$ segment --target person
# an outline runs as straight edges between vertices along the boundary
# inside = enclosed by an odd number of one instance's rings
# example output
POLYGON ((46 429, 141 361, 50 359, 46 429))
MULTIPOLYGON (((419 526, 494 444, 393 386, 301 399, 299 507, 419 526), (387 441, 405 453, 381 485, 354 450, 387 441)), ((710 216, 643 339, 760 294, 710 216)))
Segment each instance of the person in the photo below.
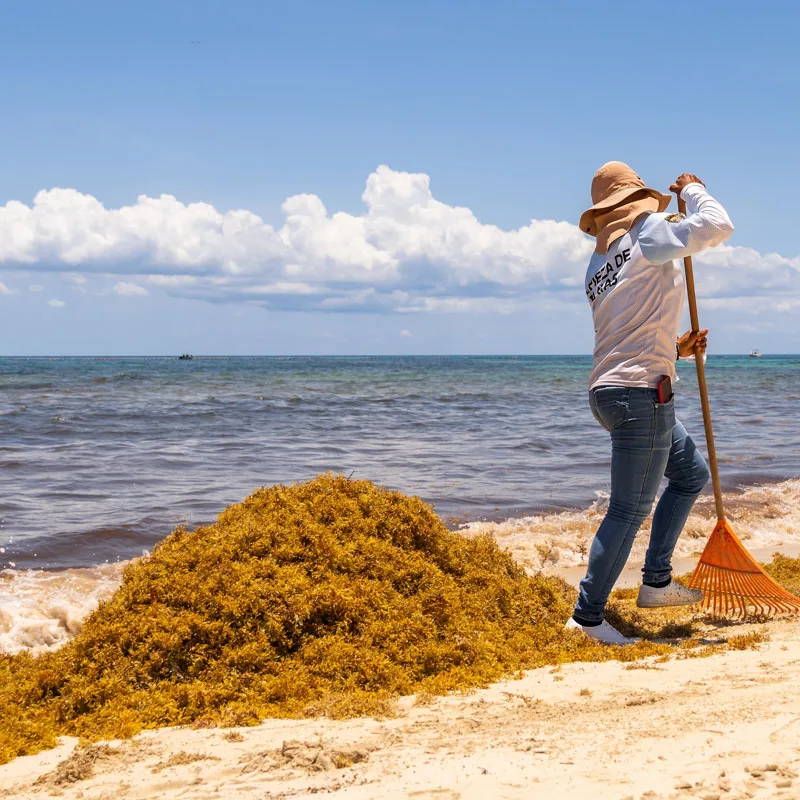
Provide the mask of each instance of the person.
POLYGON ((677 421, 670 383, 676 381, 675 359, 706 351, 708 329, 678 335, 683 305, 684 281, 681 259, 726 241, 734 230, 728 215, 695 174, 683 173, 669 189, 686 202, 687 215, 665 213, 672 197, 648 187, 626 163, 608 162, 595 173, 591 187, 592 206, 580 218, 580 229, 596 238, 596 248, 586 273, 585 288, 594 319, 595 341, 589 400, 593 415, 612 437, 611 493, 607 512, 591 544, 586 575, 581 583, 574 613, 566 625, 607 644, 630 644, 637 640, 625 637, 603 618, 608 597, 626 562, 639 527, 649 513, 663 476, 669 480, 655 509, 637 605, 646 608, 692 604, 702 600, 702 592, 686 588, 671 578, 671 556, 691 508, 709 478, 708 466, 681 422, 677 421))

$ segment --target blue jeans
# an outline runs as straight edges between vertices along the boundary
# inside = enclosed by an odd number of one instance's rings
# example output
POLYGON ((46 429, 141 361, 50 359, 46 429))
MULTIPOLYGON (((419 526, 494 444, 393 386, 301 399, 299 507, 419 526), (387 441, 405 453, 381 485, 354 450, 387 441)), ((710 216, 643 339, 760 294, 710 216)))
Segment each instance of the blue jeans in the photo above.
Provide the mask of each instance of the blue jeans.
POLYGON ((607 513, 596 534, 590 550, 586 578, 581 582, 575 612, 576 619, 590 623, 601 622, 608 597, 626 562, 639 527, 650 511, 662 478, 666 476, 669 482, 656 507, 643 572, 644 583, 656 584, 670 578, 672 552, 694 503, 710 476, 707 464, 683 426, 675 417, 674 398, 666 403, 659 403, 657 390, 651 389, 609 386, 596 388, 590 394, 591 409, 598 422, 610 432, 612 441, 611 494, 607 513))

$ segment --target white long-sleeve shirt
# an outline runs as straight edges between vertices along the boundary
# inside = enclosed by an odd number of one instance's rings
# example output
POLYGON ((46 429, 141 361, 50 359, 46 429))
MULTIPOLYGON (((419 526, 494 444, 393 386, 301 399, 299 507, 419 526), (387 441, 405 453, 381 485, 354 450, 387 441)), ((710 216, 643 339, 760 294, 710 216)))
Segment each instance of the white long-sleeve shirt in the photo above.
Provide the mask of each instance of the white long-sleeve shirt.
POLYGON ((663 375, 675 378, 675 344, 684 303, 684 278, 680 259, 724 242, 733 233, 733 226, 724 208, 698 182, 685 186, 681 194, 687 205, 687 216, 662 213, 649 214, 613 243, 607 254, 593 254, 586 274, 585 289, 592 309, 595 333, 595 346, 590 388, 601 386, 622 386, 655 388, 663 375))

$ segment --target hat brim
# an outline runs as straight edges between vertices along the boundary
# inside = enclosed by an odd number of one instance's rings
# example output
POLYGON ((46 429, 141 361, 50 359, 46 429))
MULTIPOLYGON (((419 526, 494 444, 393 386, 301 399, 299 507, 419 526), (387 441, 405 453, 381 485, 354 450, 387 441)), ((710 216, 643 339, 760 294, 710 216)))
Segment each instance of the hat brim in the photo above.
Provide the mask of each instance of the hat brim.
POLYGON ((670 204, 673 196, 663 194, 654 189, 646 187, 626 187, 618 190, 595 204, 584 212, 581 216, 579 225, 582 231, 593 236, 597 235, 595 220, 596 213, 607 211, 621 205, 632 199, 636 195, 640 195, 635 199, 643 199, 647 197, 652 197, 658 201, 658 212, 663 212, 670 204))

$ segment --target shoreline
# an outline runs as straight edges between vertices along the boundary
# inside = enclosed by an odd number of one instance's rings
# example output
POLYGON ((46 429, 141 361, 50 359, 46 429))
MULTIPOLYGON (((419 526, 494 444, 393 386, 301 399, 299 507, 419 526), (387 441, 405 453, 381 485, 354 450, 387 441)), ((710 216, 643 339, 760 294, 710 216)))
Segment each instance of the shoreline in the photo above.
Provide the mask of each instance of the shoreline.
MULTIPOLYGON (((760 563, 769 562, 775 553, 794 558, 800 557, 800 542, 777 546, 748 549, 751 555, 760 563)), ((615 589, 623 589, 636 588, 641 581, 641 573, 643 561, 639 559, 631 559, 626 565, 615 585, 615 589)), ((562 578, 570 585, 577 588, 585 573, 585 566, 562 568, 550 567, 543 570, 545 574, 554 575, 562 578)), ((697 564, 697 557, 682 557, 673 559, 673 572, 676 576, 680 576, 691 573, 697 564)))
MULTIPOLYGON (((581 505, 568 505, 556 504, 526 508, 513 516, 503 513, 487 514, 478 519, 468 519, 470 511, 439 517, 450 532, 468 534, 472 528, 491 528, 566 515, 577 517, 590 514, 604 506, 607 496, 603 490, 595 490, 595 499, 581 505)), ((41 566, 18 566, 16 560, 13 567, 9 565, 8 543, 0 553, 6 559, 0 566, 0 579, 7 573, 27 571, 55 574, 73 570, 86 570, 109 567, 126 563, 140 557, 175 529, 166 527, 162 539, 154 539, 149 533, 137 554, 125 557, 118 555, 115 561, 110 560, 41 566)), ((728 486, 723 484, 723 494, 727 505, 736 504, 738 499, 760 489, 780 488, 796 484, 800 487, 800 473, 786 477, 774 478, 766 481, 761 478, 748 482, 736 482, 728 486)), ((712 506, 713 502, 713 493, 709 484, 698 497, 696 509, 712 506)), ((214 524, 217 514, 205 521, 191 524, 190 530, 214 524)), ((28 562, 34 553, 16 552, 13 557, 28 562)), ((291 485, 303 482, 311 478, 300 478, 284 482, 291 485)), ((5 533, 19 545, 19 534, 5 533)), ((30 550, 36 549, 36 540, 25 546, 30 550)), ((436 509, 434 501, 429 501, 417 494, 427 504, 436 509)), ((386 485, 389 490, 406 491, 400 487, 386 485)), ((89 529, 82 535, 93 536, 97 531, 89 529)), ((798 540, 800 543, 800 528, 798 528, 798 540)))
MULTIPOLYGON (((79 630, 85 617, 117 587, 127 561, 118 561, 85 568, 0 570, 0 651, 11 652, 27 649, 35 652, 58 646, 79 630)), ((598 500, 587 509, 508 519, 502 522, 468 523, 454 532, 469 537, 488 534, 530 572, 558 573, 575 587, 584 574, 589 545, 605 511, 604 500, 598 500)), ((790 480, 775 484, 757 485, 734 494, 726 494, 726 510, 737 534, 758 560, 767 562, 775 551, 792 556, 800 555, 800 480, 790 480)), ((674 559, 674 573, 681 575, 692 571, 715 522, 713 496, 701 495, 678 542, 674 559)), ((617 588, 636 586, 649 535, 648 519, 636 538, 630 558, 617 588)))

